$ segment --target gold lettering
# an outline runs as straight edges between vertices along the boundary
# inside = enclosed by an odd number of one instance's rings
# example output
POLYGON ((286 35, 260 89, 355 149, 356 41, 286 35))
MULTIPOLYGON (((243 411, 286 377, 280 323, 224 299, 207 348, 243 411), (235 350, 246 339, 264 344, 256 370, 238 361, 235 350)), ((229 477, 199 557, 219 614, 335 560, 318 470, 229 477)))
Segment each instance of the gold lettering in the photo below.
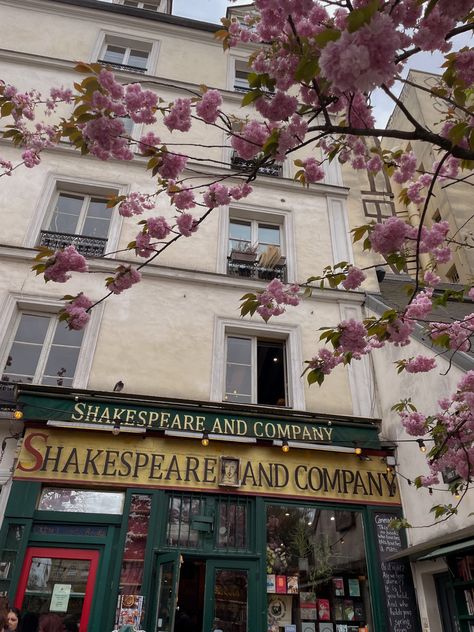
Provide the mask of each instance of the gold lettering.
POLYGON ((327 439, 330 441, 332 441, 332 438, 333 428, 323 428, 323 429, 327 436, 327 439))
POLYGON ((237 435, 241 436, 245 436, 247 433, 247 423, 243 420, 237 420, 237 435))
POLYGON ((320 427, 314 427, 312 428, 313 432, 313 437, 315 441, 322 441, 324 440, 323 429, 320 427))
POLYGON ((254 424, 254 433, 256 437, 262 437, 263 435, 263 423, 260 421, 256 421, 254 424))
POLYGON ((214 423, 212 427, 212 431, 211 432, 215 434, 224 434, 219 418, 216 417, 214 423))
POLYGON ((172 429, 176 428, 177 429, 181 430, 181 420, 179 414, 177 413, 174 417, 169 427, 172 429))
POLYGON ((184 430, 193 430, 193 426, 194 418, 192 415, 185 415, 184 418, 184 430))
POLYGON ((126 414, 126 422, 133 422, 137 411, 134 409, 129 409, 126 414))
POLYGON ((197 428, 196 426, 196 431, 200 432, 204 431, 204 425, 205 417, 203 416, 196 416, 196 422, 197 428))
POLYGON ((303 426, 302 433, 302 439, 310 439, 312 438, 310 433, 307 427, 305 426, 303 426))
POLYGON ((95 406, 89 405, 87 407, 87 411, 86 420, 89 421, 97 421, 97 417, 99 414, 100 409, 99 406, 95 406))
POLYGON ((226 418, 224 418, 224 428, 223 433, 226 434, 235 434, 235 420, 233 419, 230 420, 226 418))
POLYGON ((142 425, 146 426, 147 425, 148 411, 142 410, 141 409, 138 413, 138 420, 141 424, 142 425))
MULTIPOLYGON (((169 423, 170 413, 162 412, 161 411, 161 416, 160 427, 164 427, 167 428, 169 427, 169 423)), ((160 417, 158 413, 156 418, 160 417)), ((152 421, 151 416, 150 417, 150 421, 152 421)), ((152 413, 153 416, 156 413, 152 413)), ((154 422, 154 417, 153 420, 154 422)))
POLYGON ((77 421, 82 420, 82 419, 84 415, 84 409, 86 405, 87 404, 79 402, 75 404, 74 409, 74 413, 72 414, 71 419, 75 421, 77 421), (77 413, 77 416, 74 414, 75 413, 77 413))
POLYGON ((101 416, 100 417, 100 422, 105 422, 110 421, 110 417, 109 408, 107 407, 105 407, 102 412, 101 416))

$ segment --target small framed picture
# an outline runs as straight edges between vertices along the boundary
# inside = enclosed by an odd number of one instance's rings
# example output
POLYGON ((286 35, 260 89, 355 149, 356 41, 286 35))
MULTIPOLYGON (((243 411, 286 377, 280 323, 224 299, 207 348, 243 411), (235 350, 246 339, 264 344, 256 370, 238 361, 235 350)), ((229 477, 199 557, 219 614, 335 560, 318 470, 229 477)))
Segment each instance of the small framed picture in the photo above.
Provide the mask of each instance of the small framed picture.
POLYGON ((240 487, 240 459, 233 457, 220 457, 219 480, 219 485, 227 487, 240 487))

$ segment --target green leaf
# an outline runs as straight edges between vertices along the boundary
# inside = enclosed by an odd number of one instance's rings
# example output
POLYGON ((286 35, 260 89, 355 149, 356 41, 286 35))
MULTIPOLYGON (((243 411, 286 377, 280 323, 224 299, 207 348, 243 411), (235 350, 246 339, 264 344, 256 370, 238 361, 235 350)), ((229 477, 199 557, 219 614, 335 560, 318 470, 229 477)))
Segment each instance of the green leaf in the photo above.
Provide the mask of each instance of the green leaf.
POLYGON ((336 41, 341 37, 341 32, 335 29, 328 28, 314 37, 314 39, 317 46, 322 49, 331 41, 336 41))
POLYGON ((263 92, 259 89, 258 89, 247 92, 242 99, 241 103, 241 107, 244 107, 252 103, 262 96, 263 92))
POLYGON ((299 63, 295 72, 295 79, 299 81, 304 81, 308 84, 319 72, 319 64, 317 58, 312 58, 302 57, 299 63))
POLYGON ((362 8, 351 11, 347 18, 348 31, 352 33, 356 31, 366 24, 369 23, 374 14, 378 11, 379 4, 378 0, 373 0, 369 4, 362 8))

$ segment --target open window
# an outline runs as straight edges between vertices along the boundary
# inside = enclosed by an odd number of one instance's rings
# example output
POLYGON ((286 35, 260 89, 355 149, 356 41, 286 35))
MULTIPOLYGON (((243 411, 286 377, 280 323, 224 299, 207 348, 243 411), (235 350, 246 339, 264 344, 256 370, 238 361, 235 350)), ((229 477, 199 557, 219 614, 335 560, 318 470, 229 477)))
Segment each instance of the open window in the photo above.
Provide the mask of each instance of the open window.
POLYGON ((275 340, 248 336, 229 334, 226 338, 226 360, 224 401, 240 403, 253 403, 265 405, 287 406, 286 353, 286 344, 284 340, 275 340))

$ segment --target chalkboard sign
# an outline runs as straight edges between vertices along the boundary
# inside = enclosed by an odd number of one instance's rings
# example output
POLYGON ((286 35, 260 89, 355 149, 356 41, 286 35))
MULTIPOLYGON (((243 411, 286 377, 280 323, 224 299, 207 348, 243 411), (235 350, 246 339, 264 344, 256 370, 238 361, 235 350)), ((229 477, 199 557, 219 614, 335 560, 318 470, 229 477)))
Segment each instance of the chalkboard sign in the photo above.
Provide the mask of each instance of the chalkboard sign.
POLYGON ((420 627, 411 572, 408 561, 403 559, 389 562, 387 558, 401 550, 402 544, 399 532, 390 528, 390 521, 397 516, 386 513, 375 513, 374 518, 381 572, 382 585, 384 591, 388 625, 387 632, 418 632, 420 627))

